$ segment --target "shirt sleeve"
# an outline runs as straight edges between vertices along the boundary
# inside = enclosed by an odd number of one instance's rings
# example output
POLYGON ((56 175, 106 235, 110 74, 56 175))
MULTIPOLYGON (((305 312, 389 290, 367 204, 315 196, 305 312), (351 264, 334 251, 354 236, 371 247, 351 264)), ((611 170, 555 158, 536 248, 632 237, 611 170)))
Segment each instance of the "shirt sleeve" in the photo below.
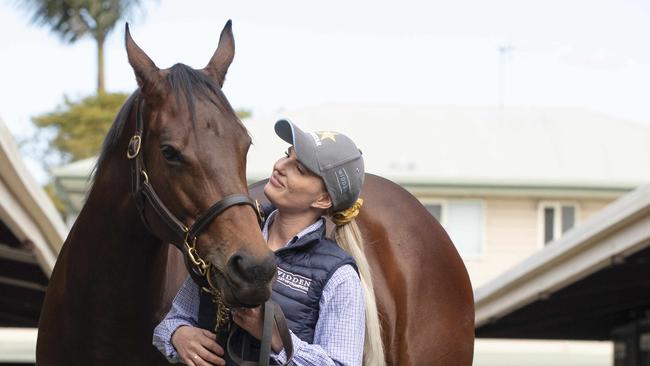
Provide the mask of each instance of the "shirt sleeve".
POLYGON ((179 356, 171 341, 172 334, 181 326, 185 325, 194 326, 198 326, 199 291, 198 287, 190 277, 188 277, 173 300, 170 310, 165 317, 154 329, 152 343, 167 359, 170 363, 176 363, 180 362, 179 356))
MULTIPOLYGON (((365 306, 363 292, 359 276, 352 266, 346 265, 337 269, 324 287, 320 302, 319 318, 316 325, 313 345, 305 342, 291 332, 291 336, 294 344, 294 354, 293 361, 296 366, 303 366, 312 365, 316 366, 345 365, 362 365, 365 330, 365 306)), ((286 363, 286 355, 284 350, 273 357, 280 363, 286 363)))

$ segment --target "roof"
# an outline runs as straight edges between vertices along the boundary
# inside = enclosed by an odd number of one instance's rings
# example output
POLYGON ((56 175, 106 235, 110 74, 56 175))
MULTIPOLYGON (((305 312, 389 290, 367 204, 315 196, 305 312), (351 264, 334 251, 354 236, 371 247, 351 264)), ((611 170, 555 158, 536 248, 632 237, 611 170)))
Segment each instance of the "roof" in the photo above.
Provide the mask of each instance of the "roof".
POLYGON ((47 195, 27 170, 20 156, 16 144, 4 123, 0 119, 0 291, 1 295, 0 308, 0 362, 33 362, 38 320, 48 280, 67 231, 61 218, 47 195))
POLYGON ((650 273, 647 269, 647 264, 650 260, 650 185, 644 185, 617 200, 567 233, 563 237, 475 291, 477 337, 490 337, 554 339, 584 339, 599 340, 610 339, 613 329, 634 320, 635 315, 650 311, 650 302, 647 295, 650 290, 650 273))
POLYGON ((21 240, 28 240, 33 243, 35 253, 44 271, 49 275, 67 232, 66 228, 59 214, 51 201, 42 188, 28 171, 21 158, 15 142, 5 124, 0 119, 0 220, 21 240))
POLYGON ((510 107, 503 109, 491 107, 325 104, 318 106, 288 111, 269 116, 248 118, 244 122, 254 139, 254 145, 249 156, 249 175, 258 178, 267 177, 272 164, 282 153, 282 142, 274 135, 273 124, 280 117, 289 118, 305 131, 332 130, 344 133, 353 139, 364 153, 366 170, 404 184, 445 182, 455 184, 615 187, 633 188, 644 182, 650 182, 650 170, 637 168, 650 165, 650 128, 645 126, 578 108, 538 108, 510 107))
MULTIPOLYGON (((306 131, 333 130, 345 133, 353 139, 364 153, 366 171, 385 177, 403 185, 433 187, 454 191, 470 189, 474 192, 493 192, 492 188, 526 190, 524 194, 542 196, 552 189, 557 195, 564 189, 570 196, 606 194, 610 197, 616 197, 645 182, 650 182, 650 170, 636 168, 650 165, 650 127, 609 117, 605 115, 578 108, 500 108, 489 107, 326 104, 242 120, 255 142, 248 155, 247 178, 252 182, 268 177, 274 163, 282 154, 286 144, 275 135, 273 126, 276 119, 287 117, 306 131)), ((69 207, 79 211, 90 183, 88 177, 97 160, 91 157, 53 170, 57 185, 69 207)))
POLYGON ((97 157, 92 157, 81 160, 58 167, 51 168, 50 170, 54 178, 54 186, 57 193, 65 205, 68 213, 78 214, 83 206, 92 182, 90 176, 97 162, 97 157))

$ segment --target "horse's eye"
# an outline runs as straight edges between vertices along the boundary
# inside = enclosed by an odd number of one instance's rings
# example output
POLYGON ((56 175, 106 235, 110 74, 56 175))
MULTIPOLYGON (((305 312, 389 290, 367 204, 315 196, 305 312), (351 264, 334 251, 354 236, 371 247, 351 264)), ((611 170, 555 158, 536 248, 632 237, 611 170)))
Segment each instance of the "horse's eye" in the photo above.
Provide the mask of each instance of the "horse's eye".
POLYGON ((178 163, 182 161, 182 157, 180 152, 171 146, 169 145, 162 145, 161 147, 161 151, 165 159, 169 162, 173 162, 178 163))

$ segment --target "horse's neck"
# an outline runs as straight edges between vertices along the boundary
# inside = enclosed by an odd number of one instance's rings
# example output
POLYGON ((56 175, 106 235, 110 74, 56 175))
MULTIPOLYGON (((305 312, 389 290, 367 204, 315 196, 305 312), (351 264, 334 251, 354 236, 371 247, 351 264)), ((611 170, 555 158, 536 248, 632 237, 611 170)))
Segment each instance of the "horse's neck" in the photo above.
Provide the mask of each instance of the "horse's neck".
POLYGON ((85 205, 69 235, 65 255, 68 275, 74 272, 74 278, 79 280, 78 286, 84 293, 85 299, 77 299, 72 301, 86 301, 91 300, 91 304, 110 304, 108 311, 124 312, 122 306, 137 307, 149 307, 158 302, 162 292, 167 254, 167 247, 152 235, 143 225, 129 192, 129 168, 127 164, 118 160, 108 160, 105 167, 100 167, 95 182, 85 205))

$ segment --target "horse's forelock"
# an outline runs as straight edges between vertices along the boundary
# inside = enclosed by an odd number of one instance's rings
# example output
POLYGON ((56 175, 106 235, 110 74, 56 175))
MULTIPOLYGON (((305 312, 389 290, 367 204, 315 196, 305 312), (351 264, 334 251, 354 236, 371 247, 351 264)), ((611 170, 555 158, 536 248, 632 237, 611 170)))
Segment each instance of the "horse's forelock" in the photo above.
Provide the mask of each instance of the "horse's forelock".
POLYGON ((190 113, 191 120, 194 122, 195 118, 195 105, 197 98, 209 101, 213 104, 225 115, 235 115, 234 111, 222 92, 219 83, 208 75, 181 63, 177 63, 170 68, 167 76, 167 80, 176 99, 177 106, 179 107, 183 96, 190 113))
MULTIPOLYGON (((190 119, 194 124, 196 112, 195 104, 198 99, 203 99, 213 104, 225 115, 229 115, 236 116, 235 112, 223 93, 219 84, 210 76, 181 63, 177 63, 170 68, 167 77, 167 81, 174 95, 178 108, 184 97, 190 113, 190 119)), ((103 144, 96 164, 93 169, 89 178, 94 179, 96 171, 108 158, 115 148, 127 122, 132 108, 137 98, 141 94, 139 88, 130 96, 121 108, 108 132, 103 144)), ((239 123, 241 123, 238 118, 234 119, 239 123)))

